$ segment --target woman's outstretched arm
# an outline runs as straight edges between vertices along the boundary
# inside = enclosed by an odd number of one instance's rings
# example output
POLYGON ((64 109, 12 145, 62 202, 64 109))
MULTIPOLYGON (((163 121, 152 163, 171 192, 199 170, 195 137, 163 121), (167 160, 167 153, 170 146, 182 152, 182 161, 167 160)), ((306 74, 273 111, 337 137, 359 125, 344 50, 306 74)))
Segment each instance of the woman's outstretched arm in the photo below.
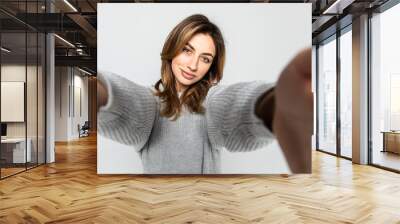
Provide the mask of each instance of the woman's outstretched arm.
POLYGON ((274 137, 271 131, 264 124, 263 120, 256 116, 255 110, 255 106, 258 98, 273 88, 274 84, 270 84, 260 81, 255 81, 251 82, 242 82, 225 86, 224 85, 212 87, 209 92, 206 102, 206 111, 208 135, 211 143, 215 148, 219 149, 224 148, 231 152, 247 152, 257 150, 263 148, 273 141, 274 137))
POLYGON ((293 173, 311 173, 311 139, 313 123, 313 98, 311 90, 311 49, 306 49, 297 54, 284 69, 280 76, 276 86, 273 90, 268 91, 259 98, 256 105, 256 113, 264 122, 264 124, 272 130, 278 141, 286 158, 290 168, 293 173))
POLYGON ((119 75, 108 72, 99 72, 98 77, 98 120, 99 134, 123 144, 132 145, 139 151, 145 144, 150 136, 157 110, 157 103, 150 88, 144 87, 133 82, 119 75))

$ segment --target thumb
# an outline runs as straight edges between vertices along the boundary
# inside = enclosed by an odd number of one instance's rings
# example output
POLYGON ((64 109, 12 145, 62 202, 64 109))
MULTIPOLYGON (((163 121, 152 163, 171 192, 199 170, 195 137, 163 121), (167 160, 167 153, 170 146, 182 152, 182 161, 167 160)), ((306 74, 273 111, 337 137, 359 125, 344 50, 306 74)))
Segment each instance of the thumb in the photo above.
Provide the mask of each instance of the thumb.
POLYGON ((302 50, 292 59, 292 60, 290 64, 297 73, 303 77, 307 79, 311 79, 311 48, 306 48, 302 50))

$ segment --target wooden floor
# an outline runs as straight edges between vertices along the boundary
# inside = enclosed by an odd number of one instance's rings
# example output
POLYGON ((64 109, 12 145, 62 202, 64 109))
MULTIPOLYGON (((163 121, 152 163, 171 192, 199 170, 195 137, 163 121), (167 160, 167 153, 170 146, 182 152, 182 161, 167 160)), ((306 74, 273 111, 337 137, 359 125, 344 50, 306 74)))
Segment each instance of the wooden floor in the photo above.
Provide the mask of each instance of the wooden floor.
POLYGON ((318 152, 313 152, 313 175, 241 175, 217 177, 213 176, 160 176, 156 177, 124 175, 112 176, 100 176, 96 174, 96 137, 89 137, 80 141, 57 145, 55 164, 42 166, 0 181, 0 223, 174 223, 374 223, 400 223, 400 175, 369 166, 352 165, 350 161, 338 158, 318 152))
POLYGON ((37 164, 30 163, 32 164, 27 163, 27 167, 25 167, 25 164, 18 164, 18 167, 5 167, 7 168, 2 167, 1 170, 1 178, 5 178, 12 175, 25 171, 28 169, 31 169, 37 167, 37 164))

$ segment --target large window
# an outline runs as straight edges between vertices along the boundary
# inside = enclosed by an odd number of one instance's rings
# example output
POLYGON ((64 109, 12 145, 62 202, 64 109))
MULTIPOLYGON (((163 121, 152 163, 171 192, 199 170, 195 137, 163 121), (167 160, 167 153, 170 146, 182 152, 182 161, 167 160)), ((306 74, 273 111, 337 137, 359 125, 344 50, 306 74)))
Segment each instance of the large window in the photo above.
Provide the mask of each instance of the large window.
POLYGON ((338 32, 338 36, 334 35, 320 43, 317 51, 318 77, 318 100, 317 104, 318 116, 318 131, 317 148, 322 151, 334 154, 343 157, 351 159, 352 155, 352 26, 349 25, 338 32))
POLYGON ((340 87, 340 154, 345 157, 352 158, 352 38, 351 25, 344 29, 339 39, 340 47, 340 87))
POLYGON ((400 43, 400 34, 398 31, 398 25, 400 22, 400 6, 399 4, 383 12, 375 15, 371 18, 371 39, 372 43, 371 56, 372 61, 371 66, 371 96, 370 100, 371 108, 370 114, 372 123, 370 133, 371 133, 372 147, 371 159, 373 164, 397 170, 400 170, 400 65, 399 61, 400 43))
POLYGON ((318 135, 317 144, 318 149, 324 151, 336 154, 336 92, 336 37, 334 36, 324 43, 320 44, 318 50, 318 103, 318 135))

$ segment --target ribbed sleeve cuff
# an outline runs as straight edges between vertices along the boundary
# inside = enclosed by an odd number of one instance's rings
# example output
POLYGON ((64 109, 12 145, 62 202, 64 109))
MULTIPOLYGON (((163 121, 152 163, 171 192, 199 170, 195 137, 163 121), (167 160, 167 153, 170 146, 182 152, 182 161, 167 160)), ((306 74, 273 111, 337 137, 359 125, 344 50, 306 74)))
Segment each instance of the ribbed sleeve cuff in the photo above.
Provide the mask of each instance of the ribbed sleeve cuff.
POLYGON ((208 128, 208 133, 212 144, 218 148, 225 147, 228 151, 236 152, 253 151, 269 144, 274 137, 273 133, 266 127, 260 118, 256 116, 255 107, 257 100, 263 93, 272 88, 273 84, 268 84, 257 81, 255 82, 240 83, 228 86, 214 87, 210 91, 207 101, 208 117, 207 116, 208 128))

